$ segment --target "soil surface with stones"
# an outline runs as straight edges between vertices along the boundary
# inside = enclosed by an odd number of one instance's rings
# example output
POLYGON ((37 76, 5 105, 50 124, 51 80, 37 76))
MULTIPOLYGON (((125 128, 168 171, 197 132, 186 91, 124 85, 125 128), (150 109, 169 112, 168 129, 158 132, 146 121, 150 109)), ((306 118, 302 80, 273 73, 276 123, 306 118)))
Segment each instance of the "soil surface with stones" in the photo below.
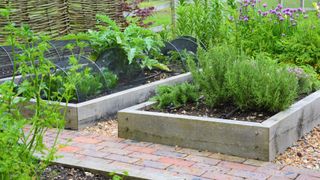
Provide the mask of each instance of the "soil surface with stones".
POLYGON ((320 170, 320 126, 319 126, 315 128, 310 132, 303 137, 291 147, 287 149, 284 153, 278 156, 275 161, 276 163, 281 164, 293 166, 306 168, 320 170))

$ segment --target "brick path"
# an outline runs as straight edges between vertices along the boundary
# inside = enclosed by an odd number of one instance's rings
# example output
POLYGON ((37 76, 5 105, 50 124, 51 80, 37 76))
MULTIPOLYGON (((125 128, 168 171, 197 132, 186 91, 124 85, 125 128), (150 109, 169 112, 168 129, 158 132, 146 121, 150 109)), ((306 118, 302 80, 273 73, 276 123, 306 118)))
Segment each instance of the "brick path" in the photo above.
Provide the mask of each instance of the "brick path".
MULTIPOLYGON (((58 163, 89 169, 106 172, 128 172, 130 176, 139 178, 168 180, 169 179, 188 179, 192 180, 209 179, 220 179, 224 180, 229 179, 276 179, 274 180, 286 179, 307 180, 320 179, 320 171, 315 171, 287 166, 283 166, 270 163, 253 160, 247 160, 242 158, 229 156, 207 152, 200 152, 195 150, 168 146, 143 142, 138 142, 131 140, 86 134, 82 132, 70 131, 65 130, 60 137, 60 143, 67 143, 67 145, 60 147, 59 154, 65 156, 55 161, 58 163)), ((54 130, 50 130, 47 134, 45 140, 49 145, 52 141, 54 136, 54 130)))

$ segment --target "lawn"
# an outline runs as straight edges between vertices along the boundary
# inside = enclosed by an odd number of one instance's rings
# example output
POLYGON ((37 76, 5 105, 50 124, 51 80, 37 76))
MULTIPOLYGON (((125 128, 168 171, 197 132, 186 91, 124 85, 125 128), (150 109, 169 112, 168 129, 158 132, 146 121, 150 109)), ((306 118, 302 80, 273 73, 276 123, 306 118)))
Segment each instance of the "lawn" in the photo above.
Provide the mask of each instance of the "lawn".
POLYGON ((151 1, 146 1, 141 3, 140 6, 141 7, 143 8, 146 7, 156 6, 165 4, 170 3, 170 0, 149 0, 151 1))

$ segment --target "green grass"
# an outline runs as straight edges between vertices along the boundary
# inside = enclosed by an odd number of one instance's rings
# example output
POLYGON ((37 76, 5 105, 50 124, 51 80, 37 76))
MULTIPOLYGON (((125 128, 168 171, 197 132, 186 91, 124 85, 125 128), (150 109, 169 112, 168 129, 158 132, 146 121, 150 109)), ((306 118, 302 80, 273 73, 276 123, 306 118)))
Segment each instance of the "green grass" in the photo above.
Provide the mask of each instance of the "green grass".
POLYGON ((140 6, 142 8, 156 6, 169 3, 171 1, 167 0, 151 0, 147 1, 147 0, 146 1, 141 3, 140 6))
MULTIPOLYGON (((284 7, 296 8, 300 7, 300 0, 283 0, 283 3, 284 7)), ((267 3, 269 8, 272 7, 274 7, 278 5, 278 0, 262 0, 262 2, 260 3, 264 4, 262 3, 267 3)), ((317 2, 317 0, 305 0, 305 6, 306 8, 310 8, 314 7, 312 5, 313 2, 317 2)))
POLYGON ((145 21, 149 22, 153 22, 155 23, 151 26, 153 27, 163 25, 165 28, 166 26, 171 24, 171 10, 169 9, 163 9, 163 10, 156 12, 145 21))

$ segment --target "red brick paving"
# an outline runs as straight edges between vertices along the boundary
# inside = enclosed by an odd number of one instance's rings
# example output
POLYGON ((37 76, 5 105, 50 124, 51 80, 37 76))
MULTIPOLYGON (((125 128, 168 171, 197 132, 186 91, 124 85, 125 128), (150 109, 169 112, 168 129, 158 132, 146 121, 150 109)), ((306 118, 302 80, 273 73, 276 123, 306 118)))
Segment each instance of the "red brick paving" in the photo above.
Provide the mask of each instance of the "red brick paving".
MULTIPOLYGON (((195 150, 174 147, 144 142, 99 136, 73 131, 69 131, 65 130, 59 138, 62 142, 68 144, 59 147, 59 154, 64 156, 57 160, 57 163, 85 168, 100 171, 121 173, 125 171, 129 173, 129 176, 148 179, 182 179, 199 180, 216 179, 220 180, 255 179, 282 180, 290 179, 301 180, 307 180, 320 179, 320 172, 307 169, 301 169, 294 167, 277 165, 275 164, 253 160, 247 160, 243 158, 223 155, 204 151, 202 152, 195 150), (67 139, 73 139, 68 143, 67 139)), ((46 136, 46 143, 55 136, 54 130, 51 130, 46 136)))

